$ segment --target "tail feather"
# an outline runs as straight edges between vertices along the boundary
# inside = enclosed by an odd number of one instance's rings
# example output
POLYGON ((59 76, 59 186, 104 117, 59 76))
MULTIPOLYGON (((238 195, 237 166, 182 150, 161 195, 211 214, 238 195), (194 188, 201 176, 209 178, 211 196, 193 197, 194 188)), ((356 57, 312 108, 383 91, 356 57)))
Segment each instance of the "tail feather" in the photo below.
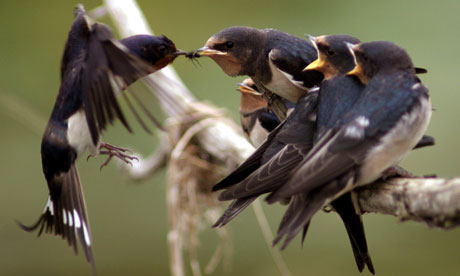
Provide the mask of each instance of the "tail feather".
POLYGON ((277 236, 274 243, 278 243, 285 236, 284 242, 280 249, 285 249, 290 242, 303 228, 304 232, 302 243, 311 219, 322 207, 327 201, 327 200, 332 198, 343 190, 347 182, 345 179, 348 179, 348 175, 341 179, 335 180, 328 183, 319 188, 313 190, 308 193, 300 194, 296 195, 295 198, 288 209, 279 227, 277 236))
POLYGON ((356 263, 360 272, 363 270, 366 264, 371 273, 375 275, 375 272, 370 255, 369 254, 364 228, 361 216, 356 213, 351 197, 351 193, 347 193, 330 203, 340 216, 346 228, 350 241, 353 251, 356 263))
POLYGON ((92 249, 92 241, 83 193, 78 174, 75 166, 71 166, 70 170, 66 173, 53 179, 54 183, 49 187, 61 187, 60 193, 52 193, 51 192, 42 215, 33 225, 29 226, 24 225, 18 221, 19 226, 24 230, 28 232, 32 232, 38 229, 38 237, 43 233, 59 236, 66 241, 74 250, 76 254, 78 253, 77 244, 79 242, 85 254, 86 259, 92 267, 93 273, 95 273, 95 267, 92 249))
POLYGON ((217 227, 223 227, 252 203, 257 197, 249 197, 247 198, 237 199, 232 202, 227 208, 224 213, 212 227, 214 228, 217 227))

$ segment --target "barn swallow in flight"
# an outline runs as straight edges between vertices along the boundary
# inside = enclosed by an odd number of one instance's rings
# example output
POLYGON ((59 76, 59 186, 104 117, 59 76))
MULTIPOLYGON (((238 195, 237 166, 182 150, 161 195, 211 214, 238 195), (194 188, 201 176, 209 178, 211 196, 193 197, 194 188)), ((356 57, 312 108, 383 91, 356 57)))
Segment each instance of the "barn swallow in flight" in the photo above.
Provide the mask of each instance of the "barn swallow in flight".
POLYGON ((225 29, 210 37, 204 46, 195 52, 195 56, 208 56, 214 60, 227 75, 234 76, 247 75, 254 81, 259 90, 269 101, 269 108, 273 103, 272 99, 277 99, 270 92, 294 103, 311 88, 321 82, 323 75, 316 71, 303 72, 303 68, 316 59, 316 51, 311 42, 274 29, 265 29, 261 30, 249 27, 236 26, 225 29))
POLYGON ((268 203, 272 203, 294 195, 302 196, 305 202, 302 209, 281 234, 286 236, 287 243, 300 230, 323 205, 329 203, 357 187, 368 184, 379 178, 385 170, 398 164, 418 142, 423 135, 429 123, 431 115, 431 105, 427 89, 415 75, 416 71, 409 56, 405 50, 391 42, 377 41, 350 46, 356 66, 346 75, 356 77, 365 88, 354 104, 333 127, 325 131, 315 144, 313 148, 292 173, 289 180, 267 198, 268 203))
MULTIPOLYGON (((49 197, 43 212, 37 222, 31 226, 19 225, 26 231, 39 230, 38 235, 44 232, 60 236, 77 252, 77 243, 79 242, 90 265, 95 269, 92 251, 92 240, 83 192, 75 164, 76 160, 88 150, 92 154, 107 154, 111 157, 116 156, 125 161, 129 161, 129 156, 123 155, 122 149, 101 142, 100 138, 107 125, 118 118, 129 131, 131 130, 115 98, 125 88, 138 79, 158 70, 172 62, 178 55, 186 53, 177 49, 171 40, 164 36, 137 35, 118 41, 114 40, 111 30, 105 25, 91 21, 87 16, 82 5, 75 7, 75 18, 67 39, 61 65, 61 84, 56 101, 42 139, 41 150, 43 171, 49 187, 49 197)), ((140 120, 134 110, 129 104, 136 117, 140 120)))

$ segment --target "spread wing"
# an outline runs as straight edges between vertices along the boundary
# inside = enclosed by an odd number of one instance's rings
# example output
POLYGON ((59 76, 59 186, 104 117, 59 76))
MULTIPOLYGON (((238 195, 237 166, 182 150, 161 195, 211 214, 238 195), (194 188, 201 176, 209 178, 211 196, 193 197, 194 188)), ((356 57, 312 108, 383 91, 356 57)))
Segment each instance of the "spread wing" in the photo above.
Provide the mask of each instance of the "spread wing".
MULTIPOLYGON (((85 57, 81 79, 82 95, 83 104, 93 143, 97 143, 100 134, 106 127, 108 123, 112 123, 115 118, 119 119, 122 123, 130 132, 132 131, 125 118, 117 101, 117 97, 123 89, 138 79, 153 72, 154 68, 132 54, 121 44, 113 40, 112 32, 106 25, 95 23, 88 28, 89 34, 86 57, 85 57)), ((134 108, 124 93, 123 94, 130 108, 139 122, 147 132, 150 132, 138 115, 134 108)), ((131 93, 148 117, 154 120, 152 116, 135 96, 131 93)))

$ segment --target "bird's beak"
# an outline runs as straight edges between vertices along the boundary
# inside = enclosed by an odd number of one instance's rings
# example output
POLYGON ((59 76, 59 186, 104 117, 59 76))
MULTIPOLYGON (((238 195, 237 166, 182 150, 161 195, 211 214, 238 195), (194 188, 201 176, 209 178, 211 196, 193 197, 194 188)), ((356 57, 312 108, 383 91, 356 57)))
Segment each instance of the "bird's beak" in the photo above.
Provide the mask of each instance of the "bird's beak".
POLYGON ((321 54, 319 54, 318 58, 303 69, 303 71, 311 70, 315 70, 320 71, 325 68, 327 63, 325 59, 323 58, 321 54))
POLYGON ((362 66, 359 64, 357 64, 352 70, 346 73, 346 75, 354 75, 360 78, 363 74, 362 66))
POLYGON ((195 52, 201 56, 205 56, 222 55, 228 55, 228 53, 209 48, 208 46, 204 46, 195 52))
POLYGON ((176 49, 175 55, 177 56, 181 55, 185 55, 188 53, 184 51, 179 49, 176 49))
POLYGON ((242 93, 246 93, 255 95, 260 96, 263 94, 255 90, 249 86, 243 83, 238 83, 238 89, 236 89, 242 93))

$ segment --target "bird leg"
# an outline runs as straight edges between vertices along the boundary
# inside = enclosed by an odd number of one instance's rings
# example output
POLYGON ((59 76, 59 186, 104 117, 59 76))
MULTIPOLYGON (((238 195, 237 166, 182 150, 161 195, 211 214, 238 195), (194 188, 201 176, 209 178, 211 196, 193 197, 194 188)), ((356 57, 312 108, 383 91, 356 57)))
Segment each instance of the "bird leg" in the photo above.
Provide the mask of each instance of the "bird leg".
POLYGON ((263 97, 267 100, 267 102, 269 109, 273 111, 280 121, 283 121, 286 117, 287 109, 281 97, 269 91, 267 91, 263 93, 263 97))
MULTIPOLYGON (((99 154, 108 155, 108 157, 104 163, 99 167, 101 171, 103 167, 107 165, 114 156, 118 158, 122 161, 128 164, 132 165, 131 161, 134 160, 140 161, 137 157, 126 154, 126 152, 128 153, 132 153, 132 151, 126 148, 119 147, 111 145, 107 143, 101 142, 99 148, 99 154), (101 149, 105 149, 106 150, 101 150, 101 149)), ((91 157, 90 155, 88 158, 91 157)))

